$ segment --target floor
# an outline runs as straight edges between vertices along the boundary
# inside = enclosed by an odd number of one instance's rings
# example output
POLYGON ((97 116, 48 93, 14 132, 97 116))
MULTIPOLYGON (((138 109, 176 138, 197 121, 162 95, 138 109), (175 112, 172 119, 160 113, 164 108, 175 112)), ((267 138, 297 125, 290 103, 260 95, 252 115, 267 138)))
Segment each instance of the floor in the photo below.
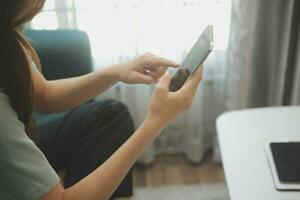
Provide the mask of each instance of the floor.
MULTIPOLYGON (((134 188, 141 187, 156 187, 166 185, 177 185, 209 183, 224 183, 225 181, 224 173, 221 165, 217 165, 212 162, 210 153, 205 158, 203 162, 199 164, 195 164, 189 163, 183 155, 163 155, 158 157, 153 165, 149 166, 143 166, 136 164, 133 171, 134 188)), ((120 198, 117 200, 130 200, 130 198, 120 198)))
POLYGON ((224 174, 223 170, 221 165, 215 165, 208 156, 201 164, 193 164, 189 163, 183 155, 162 155, 164 156, 159 156, 153 165, 147 167, 136 165, 134 168, 133 177, 134 175, 134 186, 137 187, 171 185, 197 184, 202 183, 221 183, 225 181, 224 174))

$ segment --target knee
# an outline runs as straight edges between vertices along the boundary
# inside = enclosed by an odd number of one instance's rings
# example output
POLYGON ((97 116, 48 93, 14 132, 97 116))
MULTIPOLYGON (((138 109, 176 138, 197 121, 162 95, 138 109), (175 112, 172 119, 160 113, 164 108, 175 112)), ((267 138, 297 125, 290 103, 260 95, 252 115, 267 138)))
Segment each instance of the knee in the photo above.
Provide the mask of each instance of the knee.
POLYGON ((135 127, 133 119, 127 106, 123 103, 119 101, 113 100, 108 100, 111 108, 116 115, 114 116, 118 117, 119 123, 119 125, 123 126, 124 128, 125 133, 122 134, 124 134, 128 135, 126 136, 128 137, 132 135, 135 129, 135 127))
POLYGON ((127 130, 129 137, 134 131, 135 127, 133 119, 127 106, 123 103, 119 101, 114 100, 110 100, 109 99, 111 108, 116 115, 116 117, 118 116, 120 120, 124 124, 126 124, 127 130))
POLYGON ((126 115, 127 115, 131 116, 129 111, 126 105, 123 103, 119 101, 111 99, 107 99, 109 100, 105 100, 102 102, 104 105, 104 107, 106 111, 111 113, 112 115, 117 116, 121 114, 126 115))
POLYGON ((106 100, 100 101, 97 103, 101 105, 99 105, 99 110, 101 106, 105 111, 107 114, 107 116, 111 116, 111 119, 109 120, 116 121, 116 126, 124 125, 126 126, 128 130, 127 132, 130 134, 132 134, 135 128, 135 126, 131 115, 129 111, 127 106, 123 103, 119 101, 111 99, 106 100))
POLYGON ((118 113, 121 112, 128 112, 129 114, 128 108, 125 104, 119 101, 111 99, 107 99, 109 100, 105 100, 105 103, 108 109, 112 109, 110 110, 114 111, 118 113))

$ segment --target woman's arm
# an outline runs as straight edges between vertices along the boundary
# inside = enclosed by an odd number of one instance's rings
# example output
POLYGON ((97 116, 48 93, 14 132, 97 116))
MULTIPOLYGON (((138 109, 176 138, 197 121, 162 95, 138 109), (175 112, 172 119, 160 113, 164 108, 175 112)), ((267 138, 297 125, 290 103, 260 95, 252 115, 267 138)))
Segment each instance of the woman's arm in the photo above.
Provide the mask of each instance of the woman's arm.
POLYGON ((69 78, 58 80, 47 81, 40 72, 35 72, 33 75, 35 95, 35 110, 42 113, 61 112, 68 110, 77 106, 89 100, 98 94, 104 91, 110 87, 118 81, 114 67, 110 67, 103 70, 96 71, 79 77, 69 78))
POLYGON ((130 138, 102 165, 89 175, 73 186, 67 189, 63 189, 61 185, 56 186, 52 191, 44 196, 41 200, 83 200, 87 199, 92 200, 105 200, 109 198, 113 192, 121 182, 130 168, 144 149, 157 137, 161 129, 169 123, 173 118, 184 110, 192 105, 192 101, 202 76, 202 71, 199 69, 192 79, 177 92, 169 92, 169 86, 171 79, 171 75, 165 75, 156 88, 152 97, 147 117, 142 124, 130 138))
POLYGON ((177 67, 178 65, 171 61, 152 55, 148 53, 135 59, 125 63, 114 65, 105 69, 96 71, 83 76, 58 80, 48 81, 43 77, 41 73, 37 71, 33 74, 33 78, 35 94, 35 107, 36 111, 45 113, 54 112, 60 112, 68 110, 77 106, 87 101, 106 90, 119 81, 122 81, 126 83, 134 84, 138 83, 149 84, 156 83, 168 66, 177 67))
POLYGON ((85 200, 87 199, 92 200, 103 200, 109 199, 113 192, 118 186, 124 178, 128 172, 130 168, 137 159, 140 154, 145 147, 152 141, 159 131, 158 126, 152 123, 151 119, 145 121, 136 131, 108 160, 89 175, 73 186, 65 190, 63 188, 60 184, 56 187, 48 194, 41 200, 85 200))

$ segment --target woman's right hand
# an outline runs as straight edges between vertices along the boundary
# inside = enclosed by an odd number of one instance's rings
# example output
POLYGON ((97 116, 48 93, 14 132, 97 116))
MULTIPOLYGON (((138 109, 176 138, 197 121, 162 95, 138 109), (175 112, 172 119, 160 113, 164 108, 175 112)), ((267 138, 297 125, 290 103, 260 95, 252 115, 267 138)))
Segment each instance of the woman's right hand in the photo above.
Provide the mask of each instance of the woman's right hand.
POLYGON ((158 128, 162 128, 166 126, 170 121, 185 110, 191 107, 197 88, 202 78, 203 67, 201 65, 192 77, 182 86, 182 88, 175 92, 169 92, 169 86, 172 78, 170 74, 166 73, 165 74, 157 85, 154 91, 151 99, 148 113, 147 118, 155 124, 158 128))

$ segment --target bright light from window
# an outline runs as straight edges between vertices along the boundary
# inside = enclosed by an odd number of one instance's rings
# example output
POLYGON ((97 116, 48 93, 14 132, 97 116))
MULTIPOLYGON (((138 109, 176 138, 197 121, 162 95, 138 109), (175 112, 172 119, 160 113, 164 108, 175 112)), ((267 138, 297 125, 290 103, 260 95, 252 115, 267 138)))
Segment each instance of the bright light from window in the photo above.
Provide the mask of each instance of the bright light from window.
POLYGON ((54 11, 47 11, 40 13, 31 23, 31 27, 35 29, 58 29, 57 13, 54 11))
MULTIPOLYGON (((214 28, 215 49, 226 49, 228 44, 229 30, 231 7, 231 0, 125 0, 65 0, 61 0, 58 6, 56 5, 57 12, 68 12, 68 15, 57 15, 67 17, 67 19, 61 19, 58 16, 58 22, 62 21, 65 23, 58 23, 54 12, 45 12, 39 15, 32 23, 32 27, 38 29, 75 28, 86 31, 90 38, 94 58, 101 57, 104 65, 107 63, 111 64, 138 54, 148 51, 180 61, 183 57, 185 53, 192 45, 199 36, 207 24, 212 24, 214 28), (60 24, 65 24, 62 28, 60 24)), ((53 9, 55 0, 47 0, 48 4, 44 9, 53 9)))
POLYGON ((47 0, 45 1, 44 10, 54 10, 55 8, 55 1, 53 0, 47 0))

